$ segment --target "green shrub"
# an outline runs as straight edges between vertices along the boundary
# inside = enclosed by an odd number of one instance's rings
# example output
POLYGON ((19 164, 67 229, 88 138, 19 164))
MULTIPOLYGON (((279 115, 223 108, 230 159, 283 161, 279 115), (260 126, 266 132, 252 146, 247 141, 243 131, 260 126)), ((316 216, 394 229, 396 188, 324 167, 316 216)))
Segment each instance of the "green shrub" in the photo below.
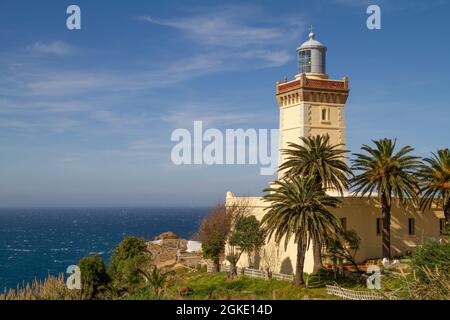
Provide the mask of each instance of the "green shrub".
POLYGON ((420 280, 425 281, 428 279, 424 271, 426 268, 431 269, 436 269, 436 268, 442 272, 449 273, 450 271, 450 244, 441 245, 438 241, 430 240, 426 240, 422 245, 413 250, 411 260, 411 267, 416 273, 420 280))
POLYGON ((331 280, 333 276, 332 271, 325 268, 321 268, 321 269, 309 275, 308 279, 307 280, 307 287, 310 288, 317 288, 324 287, 328 280, 331 280))
POLYGON ((67 288, 64 276, 62 273, 57 276, 48 275, 48 277, 43 281, 39 281, 36 279, 29 283, 18 285, 16 289, 5 289, 3 293, 0 291, 0 301, 7 300, 76 300, 80 299, 80 290, 71 290, 67 288))
POLYGON ((106 285, 109 281, 109 277, 106 271, 106 268, 103 259, 99 256, 88 256, 83 258, 79 261, 78 266, 80 267, 81 275, 82 290, 83 298, 88 299, 93 299, 98 292, 100 287, 106 285))

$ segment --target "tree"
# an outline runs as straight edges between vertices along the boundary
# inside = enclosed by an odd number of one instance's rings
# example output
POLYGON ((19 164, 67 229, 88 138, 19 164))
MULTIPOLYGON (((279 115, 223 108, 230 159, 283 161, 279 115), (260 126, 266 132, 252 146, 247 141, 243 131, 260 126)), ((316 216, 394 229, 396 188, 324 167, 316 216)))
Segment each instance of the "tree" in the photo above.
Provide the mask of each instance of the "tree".
POLYGON ((129 236, 123 239, 122 241, 114 250, 109 267, 109 273, 116 287, 130 287, 138 284, 141 279, 139 275, 138 269, 150 263, 151 257, 150 252, 147 251, 147 247, 144 241, 138 238, 129 236))
POLYGON ((339 232, 340 228, 340 223, 327 209, 338 206, 339 200, 330 196, 325 193, 324 189, 318 189, 312 177, 304 178, 300 176, 275 182, 273 186, 264 190, 265 191, 264 200, 270 203, 261 222, 264 230, 270 239, 273 235, 276 242, 278 243, 284 238, 285 250, 293 235, 297 248, 296 270, 294 280, 294 284, 299 285, 304 284, 303 273, 305 254, 311 238, 316 238, 322 241, 331 234, 339 232))
POLYGON ((220 257, 224 254, 226 241, 231 228, 232 218, 227 210, 225 205, 221 204, 214 208, 209 216, 204 219, 201 223, 198 235, 200 242, 202 242, 202 252, 204 258, 213 260, 214 272, 220 272, 220 257))
POLYGON ((366 195, 370 197, 376 192, 382 208, 382 258, 391 258, 390 241, 391 208, 394 197, 402 206, 413 205, 417 200, 418 182, 416 174, 421 165, 419 158, 409 155, 414 149, 408 145, 395 152, 396 142, 388 139, 373 141, 375 148, 365 145, 361 148, 367 154, 354 154, 357 158, 352 160, 352 169, 360 173, 352 177, 351 181, 355 194, 359 193, 362 197, 366 195))
POLYGON ((279 246, 276 243, 272 242, 268 242, 264 247, 262 251, 262 258, 264 262, 265 266, 265 270, 267 273, 269 278, 271 277, 272 273, 278 265, 280 258, 279 246))
POLYGON ((109 281, 109 277, 106 271, 106 268, 103 259, 99 256, 88 256, 81 259, 78 264, 81 272, 82 293, 83 299, 93 299, 97 293, 100 287, 106 285, 109 281))
POLYGON ((232 227, 233 223, 237 217, 248 214, 248 205, 245 203, 237 203, 227 207, 223 204, 219 204, 212 210, 211 214, 204 219, 201 223, 198 234, 198 238, 202 244, 202 248, 203 258, 210 259, 213 261, 213 272, 217 272, 220 271, 220 258, 224 255, 226 243, 232 227))
MULTIPOLYGON (((286 161, 280 166, 280 171, 286 170, 285 176, 289 177, 300 176, 306 177, 311 176, 314 180, 317 189, 328 188, 337 190, 342 197, 344 191, 348 189, 349 183, 348 177, 352 172, 345 162, 347 151, 344 144, 331 145, 329 139, 329 135, 319 135, 311 137, 301 137, 301 144, 291 143, 288 144, 288 148, 282 151, 287 157, 286 161)), ((313 239, 314 267, 314 271, 318 271, 322 266, 322 259, 321 255, 322 243, 317 239, 313 239)))
POLYGON ((341 265, 341 271, 343 271, 343 262, 348 261, 353 264, 357 272, 360 272, 359 266, 356 262, 356 253, 360 246, 361 239, 358 235, 355 230, 348 230, 336 235, 335 237, 331 238, 327 241, 327 247, 328 257, 332 260, 333 266, 333 270, 336 277, 336 271, 338 264, 341 265))
POLYGON ((424 165, 419 172, 419 177, 421 177, 421 194, 420 205, 421 209, 430 208, 435 201, 444 211, 446 229, 450 228, 450 151, 448 148, 439 150, 437 154, 432 153, 432 157, 423 159, 427 165, 424 165))
POLYGON ((260 228, 260 224, 256 217, 252 215, 248 216, 242 216, 237 219, 232 232, 228 240, 229 248, 227 259, 230 263, 230 277, 233 278, 237 273, 237 264, 242 254, 246 252, 250 259, 251 254, 259 250, 264 245, 264 234, 260 228))

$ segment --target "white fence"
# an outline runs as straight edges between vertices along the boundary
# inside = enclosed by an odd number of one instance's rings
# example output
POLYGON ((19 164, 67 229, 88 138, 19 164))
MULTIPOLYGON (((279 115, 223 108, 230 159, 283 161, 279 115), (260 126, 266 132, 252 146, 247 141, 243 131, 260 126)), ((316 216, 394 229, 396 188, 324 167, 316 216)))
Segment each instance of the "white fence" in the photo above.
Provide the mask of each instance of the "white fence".
POLYGON ((293 281, 293 275, 283 274, 276 273, 272 273, 272 278, 277 280, 288 281, 293 281))
MULTIPOLYGON (((268 279, 270 278, 268 273, 264 271, 256 269, 250 268, 239 268, 238 266, 237 270, 237 274, 239 274, 251 277, 264 279, 268 279)), ((272 273, 271 276, 273 279, 285 281, 293 281, 293 275, 274 273, 272 273)), ((220 271, 228 272, 230 270, 230 266, 228 265, 220 265, 220 271)), ((207 268, 207 272, 212 272, 212 265, 208 264, 207 268)))
MULTIPOLYGON (((334 295, 345 299, 354 300, 397 300, 396 296, 390 295, 384 295, 376 291, 360 291, 347 289, 340 287, 336 285, 326 285, 327 293, 330 295, 334 295)), ((241 268, 237 267, 237 274, 245 275, 251 277, 264 279, 268 280, 270 278, 267 272, 261 270, 249 268, 241 268)), ((270 277, 277 280, 288 281, 293 281, 293 275, 284 274, 276 273, 272 273, 270 277)), ((231 269, 229 265, 220 265, 220 271, 227 272, 231 269)), ((208 263, 207 268, 207 272, 212 272, 212 265, 208 263)))
POLYGON ((378 292, 374 291, 359 291, 347 289, 334 285, 326 285, 328 295, 334 295, 345 299, 354 300, 398 300, 395 296, 390 295, 386 296, 378 292))

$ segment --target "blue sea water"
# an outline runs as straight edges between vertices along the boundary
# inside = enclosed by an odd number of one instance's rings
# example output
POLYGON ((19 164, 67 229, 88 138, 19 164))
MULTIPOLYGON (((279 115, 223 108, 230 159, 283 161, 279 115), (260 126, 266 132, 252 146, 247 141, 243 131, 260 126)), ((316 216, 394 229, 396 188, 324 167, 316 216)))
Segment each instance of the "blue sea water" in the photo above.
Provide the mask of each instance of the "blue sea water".
POLYGON ((19 283, 31 281, 36 278, 43 279, 49 274, 56 275, 65 271, 69 265, 76 264, 82 256, 97 254, 103 256, 108 261, 115 246, 127 235, 137 236, 151 241, 157 235, 166 231, 172 231, 181 237, 189 239, 197 230, 201 220, 209 212, 209 208, 112 208, 22 209, 8 209, 0 208, 0 289, 14 287, 19 283))

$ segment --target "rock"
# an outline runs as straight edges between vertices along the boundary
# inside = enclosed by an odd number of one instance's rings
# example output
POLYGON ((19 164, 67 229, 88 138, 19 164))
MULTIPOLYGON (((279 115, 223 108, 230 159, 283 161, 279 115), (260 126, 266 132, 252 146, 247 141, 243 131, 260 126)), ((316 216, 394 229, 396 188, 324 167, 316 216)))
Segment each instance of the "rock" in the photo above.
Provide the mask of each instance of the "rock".
POLYGON ((178 292, 180 296, 187 296, 193 293, 193 289, 189 287, 180 287, 179 289, 178 287, 178 292))
POLYGON ((155 240, 159 240, 174 239, 179 239, 179 237, 174 233, 170 231, 169 231, 161 234, 156 237, 155 236, 155 240))

